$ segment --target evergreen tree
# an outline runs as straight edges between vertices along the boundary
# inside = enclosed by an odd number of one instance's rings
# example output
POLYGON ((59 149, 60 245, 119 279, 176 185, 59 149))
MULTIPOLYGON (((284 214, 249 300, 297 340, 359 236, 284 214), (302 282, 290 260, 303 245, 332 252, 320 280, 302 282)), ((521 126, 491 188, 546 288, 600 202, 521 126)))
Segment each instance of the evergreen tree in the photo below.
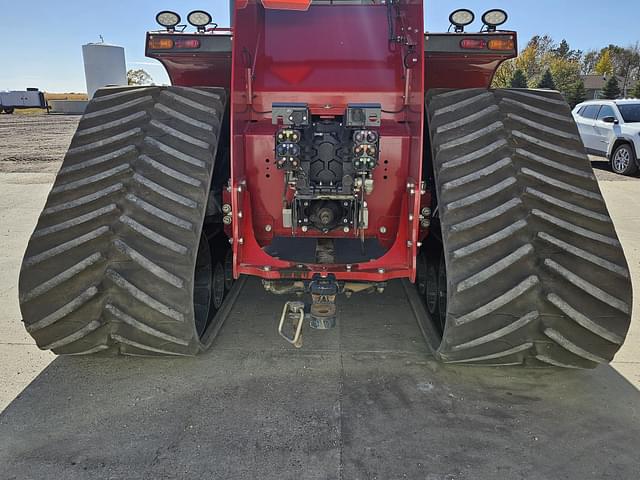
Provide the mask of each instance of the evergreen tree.
POLYGON ((632 90, 631 89, 630 95, 635 98, 640 99, 640 81, 638 81, 638 82, 632 90))
POLYGON ((521 69, 517 69, 514 73, 511 79, 510 84, 510 88, 527 88, 528 84, 527 79, 524 73, 521 69))
POLYGON ((607 99, 613 100, 619 98, 621 94, 621 90, 619 86, 618 80, 616 76, 612 76, 607 82, 602 92, 602 98, 607 99))
POLYGON ((573 109, 577 105, 585 101, 587 92, 586 91, 584 83, 581 79, 579 81, 572 85, 567 94, 567 101, 573 109))
POLYGON ((550 70, 546 70, 541 80, 538 85, 538 88, 543 89, 555 90, 556 86, 551 73, 550 70))

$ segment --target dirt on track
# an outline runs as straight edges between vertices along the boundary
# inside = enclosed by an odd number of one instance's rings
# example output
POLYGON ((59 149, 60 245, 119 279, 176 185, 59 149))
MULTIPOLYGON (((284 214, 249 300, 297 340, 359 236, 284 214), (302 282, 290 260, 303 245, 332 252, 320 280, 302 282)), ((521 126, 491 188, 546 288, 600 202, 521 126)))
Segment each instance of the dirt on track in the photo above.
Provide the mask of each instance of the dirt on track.
POLYGON ((57 172, 81 117, 64 115, 40 115, 32 116, 13 114, 15 115, 4 115, 0 116, 0 172, 11 173, 32 173, 57 172))

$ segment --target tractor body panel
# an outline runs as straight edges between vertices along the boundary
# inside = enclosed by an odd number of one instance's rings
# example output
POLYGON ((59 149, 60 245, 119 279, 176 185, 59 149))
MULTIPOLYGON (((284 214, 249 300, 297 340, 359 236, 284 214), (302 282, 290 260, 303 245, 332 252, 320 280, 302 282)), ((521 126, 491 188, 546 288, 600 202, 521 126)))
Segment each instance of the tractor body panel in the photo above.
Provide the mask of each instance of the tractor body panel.
POLYGON ((384 281, 395 278, 415 278, 417 248, 428 233, 428 224, 421 222, 421 210, 431 205, 430 193, 423 188, 424 93, 431 88, 467 88, 488 87, 499 64, 516 54, 515 32, 424 34, 422 2, 403 2, 396 5, 310 2, 270 2, 248 1, 235 4, 233 29, 191 34, 160 32, 147 34, 147 55, 162 62, 175 86, 219 86, 230 88, 231 154, 231 189, 224 198, 232 205, 233 221, 226 231, 234 243, 234 275, 249 274, 268 279, 311 279, 315 275, 332 275, 339 280, 384 281), (275 137, 280 127, 272 122, 273 104, 305 104, 315 120, 342 120, 349 104, 379 104, 382 108, 378 166, 371 172, 376 191, 366 197, 369 221, 364 233, 355 228, 326 232, 293 230, 283 223, 284 172, 276 168, 275 137), (274 240, 294 237, 304 240, 319 238, 339 239, 345 261, 320 265, 304 256, 304 245, 297 261, 283 260, 266 253, 274 240), (461 41, 465 40, 510 40, 513 46, 505 50, 463 49, 461 41), (363 261, 348 253, 371 240, 375 251, 363 261), (157 48, 159 39, 174 39, 175 45, 169 49, 157 48), (198 48, 185 48, 185 39, 199 40, 198 48))
MULTIPOLYGON (((382 281, 393 278, 411 278, 416 270, 414 262, 419 234, 420 182, 422 173, 423 93, 422 4, 401 5, 394 16, 395 30, 408 32, 405 45, 388 43, 388 10, 386 5, 312 5, 305 11, 266 9, 259 3, 250 2, 237 8, 234 25, 232 108, 232 186, 231 201, 234 213, 233 232, 236 274, 250 274, 269 279, 287 278, 310 279, 316 274, 323 276, 333 274, 337 280, 382 281), (334 229, 323 234, 314 229, 293 231, 283 223, 284 172, 276 168, 274 154, 276 134, 280 126, 272 123, 273 104, 307 104, 311 116, 318 121, 341 121, 349 104, 380 104, 383 110, 380 127, 380 164, 373 170, 374 192, 367 196, 369 223, 365 231, 334 229), (370 261, 320 265, 311 259, 299 261, 282 260, 266 253, 267 247, 277 238, 332 238, 349 250, 369 239, 378 241, 377 257, 370 261), (407 55, 413 60, 409 68, 404 67, 407 55)), ((289 202, 294 192, 289 191, 286 196, 289 202)))

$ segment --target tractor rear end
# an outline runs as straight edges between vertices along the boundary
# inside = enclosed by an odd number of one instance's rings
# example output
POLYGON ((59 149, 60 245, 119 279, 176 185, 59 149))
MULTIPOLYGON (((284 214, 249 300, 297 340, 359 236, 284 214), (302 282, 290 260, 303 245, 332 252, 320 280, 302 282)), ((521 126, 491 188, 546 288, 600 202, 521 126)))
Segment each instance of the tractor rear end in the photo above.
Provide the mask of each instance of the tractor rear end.
POLYGON ((61 354, 104 353, 192 355, 208 347, 240 289, 233 280, 255 275, 272 294, 306 296, 307 301, 286 301, 278 327, 284 339, 300 348, 305 321, 322 330, 335 326, 337 300, 343 295, 383 292, 388 282, 401 279, 429 344, 440 359, 448 363, 549 365, 588 368, 611 360, 625 338, 630 319, 631 289, 626 262, 566 102, 555 92, 488 89, 498 65, 517 53, 516 33, 496 30, 507 16, 496 10, 483 16, 487 31, 466 34, 464 27, 474 16, 466 10, 453 13, 454 33, 424 34, 422 3, 400 1, 377 3, 294 0, 261 0, 235 4, 233 29, 218 29, 204 11, 189 15, 196 33, 178 32, 179 17, 168 11, 158 15, 166 30, 147 35, 147 55, 164 63, 174 87, 116 88, 99 91, 81 122, 26 253, 19 285, 25 324, 40 346, 61 354))

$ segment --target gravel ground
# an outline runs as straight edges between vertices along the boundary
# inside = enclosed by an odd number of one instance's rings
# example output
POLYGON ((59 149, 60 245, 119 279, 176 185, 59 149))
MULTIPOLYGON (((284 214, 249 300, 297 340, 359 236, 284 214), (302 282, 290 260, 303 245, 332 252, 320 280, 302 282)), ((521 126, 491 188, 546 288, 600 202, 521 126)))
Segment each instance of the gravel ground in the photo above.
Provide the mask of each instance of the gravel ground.
POLYGON ((54 115, 0 115, 0 172, 15 173, 42 172, 57 172, 61 161, 74 133, 80 119, 80 116, 54 115))

